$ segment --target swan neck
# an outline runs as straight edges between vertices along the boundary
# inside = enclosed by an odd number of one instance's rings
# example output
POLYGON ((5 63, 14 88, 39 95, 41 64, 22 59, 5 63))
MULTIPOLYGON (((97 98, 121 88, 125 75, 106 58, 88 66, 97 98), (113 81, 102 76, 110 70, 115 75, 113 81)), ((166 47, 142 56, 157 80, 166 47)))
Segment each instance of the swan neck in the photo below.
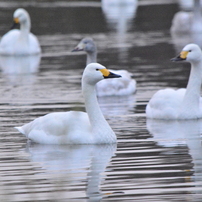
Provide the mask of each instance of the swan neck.
POLYGON ((191 63, 191 69, 189 79, 187 86, 187 91, 190 92, 196 93, 197 91, 198 96, 200 96, 200 91, 202 80, 202 69, 201 71, 202 67, 202 63, 200 60, 199 62, 191 63), (195 92, 193 92, 194 90, 195 92))
POLYGON ((96 141, 100 143, 110 143, 111 140, 111 144, 112 143, 116 142, 116 137, 113 131, 106 120, 105 119, 99 106, 96 95, 95 86, 95 85, 86 84, 85 82, 82 82, 82 92, 84 97, 86 110, 87 113, 91 124, 92 130, 92 132, 94 136, 96 141))
POLYGON ((96 95, 95 86, 94 86, 87 84, 83 84, 82 87, 83 96, 84 96, 86 110, 87 112, 92 126, 96 126, 99 122, 106 122, 106 121, 102 113, 98 103, 96 95))
POLYGON ((21 34, 23 35, 27 35, 27 37, 30 32, 31 26, 31 22, 29 17, 25 20, 27 21, 22 22, 20 25, 21 34))
POLYGON ((189 109, 193 111, 195 110, 199 110, 200 93, 202 80, 202 61, 198 61, 200 62, 191 63, 191 70, 189 80, 187 85, 187 89, 184 97, 182 107, 187 110, 189 109))
POLYGON ((97 51, 92 51, 94 52, 87 52, 87 60, 86 65, 91 64, 89 63, 94 63, 95 62, 96 64, 97 60, 97 51))

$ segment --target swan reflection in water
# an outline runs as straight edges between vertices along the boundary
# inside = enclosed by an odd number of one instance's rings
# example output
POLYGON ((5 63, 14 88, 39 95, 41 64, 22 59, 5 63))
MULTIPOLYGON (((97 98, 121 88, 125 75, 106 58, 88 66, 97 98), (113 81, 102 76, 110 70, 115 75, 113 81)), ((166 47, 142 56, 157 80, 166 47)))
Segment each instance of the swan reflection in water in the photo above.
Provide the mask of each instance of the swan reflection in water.
POLYGON ((135 17, 137 8, 138 6, 138 1, 136 0, 102 0, 101 4, 103 12, 105 15, 108 22, 112 27, 114 26, 118 32, 119 33, 124 33, 127 31, 128 27, 128 25, 132 20, 135 17))
POLYGON ((178 146, 184 146, 184 145, 188 147, 190 156, 192 157, 193 169, 193 176, 190 176, 191 181, 195 182, 194 185, 195 185, 195 189, 193 189, 194 194, 193 197, 197 197, 197 194, 201 195, 202 193, 202 139, 201 135, 202 131, 202 120, 189 120, 181 121, 173 120, 167 121, 169 120, 163 121, 164 120, 147 119, 147 128, 148 130, 153 136, 152 140, 156 141, 160 146, 167 147, 172 147, 174 148, 178 146))
POLYGON ((100 176, 105 170, 116 150, 116 144, 96 145, 42 145, 38 144, 28 143, 26 151, 30 154, 29 157, 32 162, 39 163, 46 174, 49 175, 49 179, 57 178, 56 181, 60 178, 61 184, 61 189, 66 188, 70 188, 69 189, 64 197, 71 198, 71 195, 75 195, 73 186, 75 185, 75 190, 79 190, 79 185, 83 185, 84 182, 87 182, 86 189, 86 194, 83 194, 83 190, 76 194, 78 198, 83 197, 87 197, 89 202, 90 201, 96 202, 101 200, 103 196, 100 190, 100 183, 104 180, 104 176, 100 176))
POLYGON ((117 33, 116 34, 116 40, 117 40, 116 44, 119 48, 119 56, 121 61, 127 58, 127 52, 131 42, 126 42, 128 39, 127 32, 132 24, 133 19, 135 18, 138 5, 138 0, 102 0, 101 3, 102 10, 105 16, 110 28, 115 29, 117 33))
POLYGON ((41 55, 39 53, 38 55, 22 56, 5 56, 1 55, 0 58, 0 67, 3 75, 7 77, 11 84, 12 83, 22 84, 25 83, 32 83, 34 73, 38 72, 39 67, 41 59, 41 55))
POLYGON ((119 115, 134 114, 134 113, 136 106, 136 95, 130 95, 128 96, 115 96, 111 97, 111 96, 102 97, 98 97, 98 101, 101 109, 104 115, 109 116, 119 115))
POLYGON ((0 58, 0 65, 1 69, 4 74, 29 74, 38 72, 39 64, 40 64, 41 56, 39 53, 38 55, 22 56, 5 56, 1 55, 0 58))

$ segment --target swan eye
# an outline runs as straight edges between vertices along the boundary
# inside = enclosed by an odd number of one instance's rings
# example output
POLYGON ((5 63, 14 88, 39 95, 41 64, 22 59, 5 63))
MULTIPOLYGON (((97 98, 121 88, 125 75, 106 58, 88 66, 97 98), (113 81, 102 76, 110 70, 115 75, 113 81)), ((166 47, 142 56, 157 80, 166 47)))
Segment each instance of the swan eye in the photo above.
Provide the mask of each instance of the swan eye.
POLYGON ((192 50, 189 50, 189 52, 192 52, 192 50))
POLYGON ((96 71, 99 71, 99 69, 96 69, 96 71))

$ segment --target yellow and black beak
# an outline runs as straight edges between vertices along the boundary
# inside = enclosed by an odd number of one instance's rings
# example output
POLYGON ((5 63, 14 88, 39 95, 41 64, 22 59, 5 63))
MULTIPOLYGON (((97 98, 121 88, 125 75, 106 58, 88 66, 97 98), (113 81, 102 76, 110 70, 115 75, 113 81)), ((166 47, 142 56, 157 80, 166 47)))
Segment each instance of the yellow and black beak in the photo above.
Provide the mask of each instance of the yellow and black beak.
POLYGON ((14 29, 19 23, 19 19, 18 18, 14 18, 13 24, 11 28, 12 29, 14 29))
POLYGON ((105 79, 110 78, 119 78, 122 76, 114 73, 113 73, 106 69, 101 69, 99 70, 103 75, 103 76, 105 79))
POLYGON ((183 51, 176 57, 171 59, 171 61, 175 61, 174 62, 178 61, 182 61, 186 60, 187 56, 189 52, 190 51, 183 51))

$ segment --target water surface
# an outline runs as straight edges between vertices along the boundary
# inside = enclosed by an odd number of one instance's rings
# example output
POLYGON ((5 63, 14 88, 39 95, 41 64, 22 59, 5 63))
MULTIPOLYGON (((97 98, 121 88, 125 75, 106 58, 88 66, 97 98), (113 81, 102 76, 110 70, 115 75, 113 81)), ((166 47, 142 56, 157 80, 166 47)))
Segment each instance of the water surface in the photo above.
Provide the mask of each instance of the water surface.
POLYGON ((0 32, 1 36, 7 31, 12 23, 12 13, 18 7, 24 7, 29 11, 32 21, 32 32, 37 35, 42 47, 42 57, 0 57, 1 70, 0 79, 0 118, 0 164, 0 197, 1 201, 17 202, 28 201, 93 201, 145 201, 150 202, 193 201, 202 201, 202 172, 201 121, 165 121, 156 121, 146 120, 145 107, 148 101, 157 90, 167 87, 177 88, 186 86, 190 69, 188 64, 170 63, 170 58, 174 57, 187 42, 186 40, 176 40, 169 32, 173 15, 180 9, 175 1, 166 2, 162 1, 131 1, 127 8, 127 4, 120 6, 112 4, 108 1, 81 2, 77 1, 20 1, 0 1, 1 9, 0 16, 0 32), (126 97, 116 97, 98 98, 103 113, 117 135, 118 141, 117 145, 68 145, 60 146, 40 145, 27 142, 26 138, 15 130, 13 126, 19 126, 47 113, 71 110, 85 110, 80 84, 81 77, 85 64, 86 57, 84 53, 72 53, 71 51, 84 36, 92 36, 98 45, 98 61, 109 68, 118 69, 126 69, 132 73, 137 82, 137 94, 126 97))

